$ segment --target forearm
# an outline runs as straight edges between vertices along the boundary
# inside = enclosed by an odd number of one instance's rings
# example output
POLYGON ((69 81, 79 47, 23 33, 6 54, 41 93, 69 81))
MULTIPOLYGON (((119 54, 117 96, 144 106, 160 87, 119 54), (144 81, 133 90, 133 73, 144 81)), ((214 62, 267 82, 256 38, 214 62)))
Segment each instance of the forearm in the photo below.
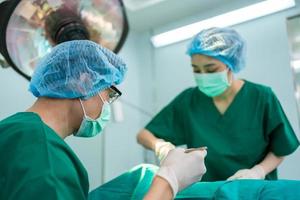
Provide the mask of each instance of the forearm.
POLYGON ((258 164, 264 169, 266 175, 273 171, 274 169, 278 167, 279 164, 283 161, 284 157, 279 157, 274 154, 275 153, 269 152, 262 162, 258 164))
POLYGON ((173 197, 172 190, 168 182, 162 178, 158 176, 156 176, 153 181, 151 187, 149 191, 144 198, 144 200, 171 200, 173 197))
POLYGON ((155 145, 159 139, 154 136, 151 132, 146 129, 142 129, 137 136, 137 140, 139 144, 143 145, 144 147, 148 149, 155 150, 155 145))

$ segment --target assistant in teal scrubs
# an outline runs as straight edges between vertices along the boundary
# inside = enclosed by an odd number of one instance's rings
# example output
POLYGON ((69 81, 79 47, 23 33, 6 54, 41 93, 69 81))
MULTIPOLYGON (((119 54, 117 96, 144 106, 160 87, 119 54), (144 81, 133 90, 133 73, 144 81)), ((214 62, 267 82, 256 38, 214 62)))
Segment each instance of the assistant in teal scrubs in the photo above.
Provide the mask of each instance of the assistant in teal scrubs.
POLYGON ((138 141, 146 147, 154 150, 160 159, 162 158, 178 145, 185 145, 189 148, 208 147, 208 153, 206 159, 207 171, 201 181, 213 181, 231 179, 277 179, 277 173, 276 169, 286 155, 290 154, 298 148, 299 142, 276 96, 270 87, 244 80, 235 79, 233 73, 239 72, 244 66, 245 43, 237 32, 229 28, 211 28, 200 32, 194 38, 188 48, 188 53, 191 57, 191 62, 197 87, 187 89, 180 94, 158 113, 138 135, 138 141))
MULTIPOLYGON (((256 164, 263 160, 267 152, 271 151, 280 156, 285 156, 295 151, 299 144, 297 139, 282 109, 278 100, 270 88, 247 81, 243 81, 245 82, 233 101, 224 114, 220 113, 214 104, 212 99, 201 92, 196 88, 187 89, 178 96, 155 117, 145 128, 150 131, 157 137, 162 138, 177 146, 185 144, 190 148, 208 146, 208 154, 206 158, 207 171, 202 180, 207 181, 224 180, 240 169, 247 168, 256 164)), ((266 176, 266 179, 277 179, 276 169, 266 176)))

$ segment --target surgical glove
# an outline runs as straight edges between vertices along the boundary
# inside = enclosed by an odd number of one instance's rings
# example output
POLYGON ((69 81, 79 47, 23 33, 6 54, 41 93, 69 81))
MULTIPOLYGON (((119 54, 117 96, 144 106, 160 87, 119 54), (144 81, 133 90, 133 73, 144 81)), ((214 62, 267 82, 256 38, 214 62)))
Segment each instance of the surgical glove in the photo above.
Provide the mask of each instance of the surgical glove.
POLYGON ((177 148, 170 151, 167 157, 162 161, 161 166, 156 175, 165 179, 170 185, 172 189, 174 198, 178 192, 190 185, 200 180, 205 172, 206 172, 206 168, 204 163, 204 159, 207 153, 206 150, 199 150, 188 153, 185 153, 185 150, 182 148, 177 148))
POLYGON ((255 165, 253 168, 249 169, 243 169, 238 171, 232 176, 227 179, 228 180, 245 179, 265 179, 265 175, 266 175, 264 170, 262 166, 260 165, 255 165))
POLYGON ((165 159, 169 152, 171 150, 175 149, 175 147, 172 143, 164 141, 165 140, 159 139, 157 143, 156 141, 155 148, 155 154, 158 158, 160 162, 160 163, 165 159))

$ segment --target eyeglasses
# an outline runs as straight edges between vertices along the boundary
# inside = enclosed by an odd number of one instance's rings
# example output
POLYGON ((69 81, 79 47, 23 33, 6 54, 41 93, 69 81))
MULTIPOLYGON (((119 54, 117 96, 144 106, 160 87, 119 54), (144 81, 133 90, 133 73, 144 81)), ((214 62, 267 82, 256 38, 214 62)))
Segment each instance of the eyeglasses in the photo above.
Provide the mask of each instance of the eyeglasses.
POLYGON ((121 96, 122 94, 115 86, 111 86, 109 89, 109 92, 108 97, 109 95, 108 103, 111 104, 121 96))

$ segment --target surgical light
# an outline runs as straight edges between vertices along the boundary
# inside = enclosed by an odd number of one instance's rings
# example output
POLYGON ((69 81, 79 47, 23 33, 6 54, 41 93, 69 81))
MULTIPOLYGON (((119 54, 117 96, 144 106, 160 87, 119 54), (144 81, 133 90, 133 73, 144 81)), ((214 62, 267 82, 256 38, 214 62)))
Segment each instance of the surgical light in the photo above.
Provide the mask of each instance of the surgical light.
POLYGON ((34 71, 36 64, 40 58, 50 51, 53 46, 65 41, 80 39, 88 39, 100 44, 116 53, 120 50, 127 36, 128 30, 128 24, 122 0, 7 0, 0 3, 0 52, 3 56, 8 64, 16 71, 24 77, 29 80, 34 71))

